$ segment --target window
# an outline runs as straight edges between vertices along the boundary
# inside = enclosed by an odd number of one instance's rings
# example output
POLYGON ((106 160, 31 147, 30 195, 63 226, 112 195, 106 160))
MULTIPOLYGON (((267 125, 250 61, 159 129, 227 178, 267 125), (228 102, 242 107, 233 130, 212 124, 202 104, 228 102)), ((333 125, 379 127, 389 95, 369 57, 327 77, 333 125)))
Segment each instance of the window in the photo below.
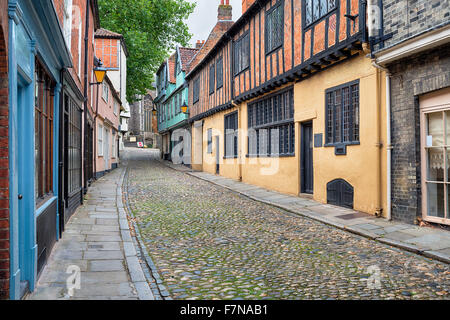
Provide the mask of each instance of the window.
POLYGON ((198 102, 199 100, 200 83, 200 79, 198 78, 194 80, 193 89, 193 102, 194 104, 198 102))
POLYGON ((209 93, 212 94, 215 92, 215 66, 213 63, 210 67, 209 74, 209 93))
POLYGON ((68 48, 71 49, 71 45, 72 25, 72 0, 64 0, 64 23, 63 21, 64 27, 64 37, 68 48))
POLYGON ((250 41, 249 33, 248 32, 245 34, 238 40, 234 43, 234 74, 236 75, 247 69, 249 67, 249 63, 250 41))
POLYGON ((116 158, 116 142, 115 133, 113 129, 112 134, 112 141, 111 139, 112 151, 111 158, 116 158))
POLYGON ((103 156, 104 149, 103 142, 103 127, 100 123, 98 126, 98 156, 103 156))
POLYGON ((270 9, 266 14, 265 39, 266 50, 266 54, 270 53, 283 45, 284 25, 284 13, 283 9, 282 2, 280 2, 270 9))
POLYGON ((78 76, 81 78, 82 57, 82 22, 80 18, 80 21, 78 29, 78 76))
POLYGON ((38 61, 36 63, 35 98, 35 190, 37 202, 41 202, 45 196, 53 192, 53 134, 54 84, 38 61))
POLYGON ((183 104, 182 99, 182 93, 183 92, 179 93, 179 112, 181 112, 181 105, 183 104))
POLYGON ((107 101, 108 103, 109 97, 109 87, 107 83, 105 82, 107 81, 103 82, 102 87, 102 97, 106 103, 107 101))
POLYGON ((326 15, 331 11, 337 8, 336 0, 305 0, 304 2, 305 18, 305 22, 306 26, 307 26, 316 21, 320 19, 326 15))
POLYGON ((225 146, 224 151, 225 149, 225 158, 237 158, 238 154, 238 112, 235 112, 225 116, 225 146))
POLYGON ((217 60, 216 65, 216 83, 217 89, 220 89, 223 85, 223 58, 222 56, 217 60))
POLYGON ((249 130, 248 147, 248 152, 249 156, 295 156, 295 136, 294 113, 293 89, 291 88, 253 103, 248 106, 248 126, 249 130))
POLYGON ((208 154, 212 154, 212 129, 208 129, 207 132, 207 152, 208 154))
POLYGON ((67 154, 65 155, 68 167, 68 175, 67 179, 69 195, 79 191, 82 185, 81 180, 81 158, 82 152, 81 147, 82 143, 81 138, 81 123, 82 112, 80 107, 76 105, 74 101, 67 95, 64 96, 65 111, 68 115, 67 134, 68 134, 67 141, 67 154))
POLYGON ((335 88, 330 89, 326 91, 326 142, 328 145, 359 143, 359 80, 351 83, 335 88))
POLYGON ((119 107, 119 104, 115 99, 114 104, 114 113, 117 117, 118 113, 119 107))

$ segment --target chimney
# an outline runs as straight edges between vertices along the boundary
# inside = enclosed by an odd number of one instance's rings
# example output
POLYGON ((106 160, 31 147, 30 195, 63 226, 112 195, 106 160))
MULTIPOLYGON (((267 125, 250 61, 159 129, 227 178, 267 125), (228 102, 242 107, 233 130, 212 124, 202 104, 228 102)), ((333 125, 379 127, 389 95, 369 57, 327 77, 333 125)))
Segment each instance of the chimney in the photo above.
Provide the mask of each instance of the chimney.
POLYGON ((221 4, 219 5, 218 12, 218 20, 221 21, 227 21, 225 20, 231 21, 232 19, 232 7, 229 3, 229 0, 221 0, 221 4))
POLYGON ((248 9, 255 1, 256 0, 242 0, 242 14, 244 14, 248 9))
POLYGON ((198 49, 203 48, 201 47, 205 44, 205 40, 197 40, 197 42, 195 48, 198 49))

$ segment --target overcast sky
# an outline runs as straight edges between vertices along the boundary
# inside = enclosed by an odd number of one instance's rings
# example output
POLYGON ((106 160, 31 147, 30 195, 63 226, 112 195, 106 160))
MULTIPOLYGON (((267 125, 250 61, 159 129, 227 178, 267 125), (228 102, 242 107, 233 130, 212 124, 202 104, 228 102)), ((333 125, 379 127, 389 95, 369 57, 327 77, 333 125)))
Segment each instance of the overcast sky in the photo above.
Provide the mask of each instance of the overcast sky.
MULTIPOLYGON (((220 0, 187 0, 193 3, 197 3, 197 5, 187 22, 190 29, 190 33, 194 35, 191 40, 191 46, 195 46, 196 40, 206 40, 217 21, 218 7, 220 3, 220 0)), ((235 21, 241 16, 242 10, 242 0, 230 0, 230 4, 232 5, 233 9, 233 20, 235 21)))

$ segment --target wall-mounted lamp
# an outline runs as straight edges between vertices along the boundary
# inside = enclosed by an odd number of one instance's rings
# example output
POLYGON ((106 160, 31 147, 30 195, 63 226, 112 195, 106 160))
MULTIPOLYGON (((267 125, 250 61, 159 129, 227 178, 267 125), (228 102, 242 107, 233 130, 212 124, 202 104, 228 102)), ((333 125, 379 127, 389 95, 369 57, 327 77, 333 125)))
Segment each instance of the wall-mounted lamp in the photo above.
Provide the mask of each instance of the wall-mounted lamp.
POLYGON ((189 113, 188 112, 188 106, 185 101, 182 106, 181 104, 181 112, 185 114, 189 113))
POLYGON ((98 67, 97 65, 94 69, 94 73, 97 81, 96 83, 90 83, 90 85, 97 85, 102 84, 106 75, 107 69, 103 67, 103 64, 101 60, 99 60, 98 67))

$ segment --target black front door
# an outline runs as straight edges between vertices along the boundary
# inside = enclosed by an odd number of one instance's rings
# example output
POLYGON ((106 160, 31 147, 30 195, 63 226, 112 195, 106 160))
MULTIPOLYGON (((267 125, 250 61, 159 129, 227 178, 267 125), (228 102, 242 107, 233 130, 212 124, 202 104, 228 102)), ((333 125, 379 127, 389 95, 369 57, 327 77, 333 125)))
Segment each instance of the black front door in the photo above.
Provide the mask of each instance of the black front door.
POLYGON ((309 122, 302 124, 301 131, 301 193, 313 194, 313 183, 314 177, 313 172, 313 129, 312 122, 309 122))

